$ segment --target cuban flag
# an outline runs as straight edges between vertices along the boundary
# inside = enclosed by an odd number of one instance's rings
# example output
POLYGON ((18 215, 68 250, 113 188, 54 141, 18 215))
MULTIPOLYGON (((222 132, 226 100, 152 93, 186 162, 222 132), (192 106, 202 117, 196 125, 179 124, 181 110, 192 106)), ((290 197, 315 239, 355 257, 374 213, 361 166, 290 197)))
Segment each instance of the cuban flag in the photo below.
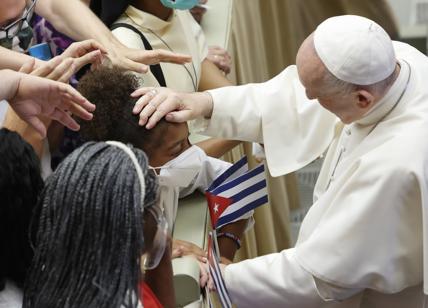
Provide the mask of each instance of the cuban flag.
POLYGON ((244 157, 229 168, 225 172, 215 179, 206 192, 206 196, 210 213, 212 228, 217 229, 238 219, 250 211, 268 202, 268 196, 265 173, 265 167, 262 163, 252 170, 248 170, 247 158, 244 157))
MULTIPOLYGON (((219 262, 218 254, 216 251, 216 244, 215 242, 217 237, 215 230, 214 230, 209 233, 208 242, 208 258, 209 272, 214 284, 216 290, 221 304, 223 308, 231 308, 232 306, 231 300, 228 292, 220 269, 219 262)), ((210 307, 212 307, 211 301, 209 300, 210 307)))

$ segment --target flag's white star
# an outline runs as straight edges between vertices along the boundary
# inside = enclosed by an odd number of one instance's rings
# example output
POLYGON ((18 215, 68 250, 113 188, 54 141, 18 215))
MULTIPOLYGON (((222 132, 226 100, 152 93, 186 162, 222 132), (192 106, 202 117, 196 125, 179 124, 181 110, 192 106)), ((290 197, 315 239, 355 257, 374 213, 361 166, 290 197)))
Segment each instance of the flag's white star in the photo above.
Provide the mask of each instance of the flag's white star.
POLYGON ((218 206, 219 208, 219 204, 215 203, 214 208, 214 212, 217 213, 219 211, 218 206))

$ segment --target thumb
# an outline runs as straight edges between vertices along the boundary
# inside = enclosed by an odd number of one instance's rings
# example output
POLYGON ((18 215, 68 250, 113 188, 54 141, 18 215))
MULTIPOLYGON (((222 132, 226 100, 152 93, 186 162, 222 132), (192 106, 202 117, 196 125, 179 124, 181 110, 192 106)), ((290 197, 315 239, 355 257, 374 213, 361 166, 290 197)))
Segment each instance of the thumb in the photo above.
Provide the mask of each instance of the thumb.
POLYGON ((31 59, 25 62, 21 67, 19 71, 19 72, 28 74, 32 72, 34 68, 35 63, 35 59, 33 58, 31 58, 31 59))
POLYGON ((165 118, 168 122, 172 122, 179 123, 186 122, 190 120, 194 119, 190 110, 183 110, 179 111, 175 111, 168 113, 165 117, 165 118))

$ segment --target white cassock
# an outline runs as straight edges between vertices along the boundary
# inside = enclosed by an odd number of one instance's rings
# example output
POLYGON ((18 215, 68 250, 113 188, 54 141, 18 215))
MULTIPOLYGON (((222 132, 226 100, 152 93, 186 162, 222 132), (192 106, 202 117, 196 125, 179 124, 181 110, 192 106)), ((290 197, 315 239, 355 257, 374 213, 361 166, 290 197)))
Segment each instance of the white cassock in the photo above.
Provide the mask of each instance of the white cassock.
POLYGON ((226 88, 210 91, 215 102, 211 120, 199 120, 195 123, 209 135, 264 143, 269 171, 274 176, 280 176, 300 168, 328 151, 315 189, 313 205, 302 223, 296 247, 276 253, 226 266, 225 280, 233 301, 239 307, 339 307, 416 308, 424 306, 423 280, 428 281, 426 240, 428 216, 426 212, 428 185, 428 58, 407 44, 393 42, 401 70, 399 76, 387 94, 363 119, 346 126, 333 114, 321 107, 317 101, 308 99, 298 78, 295 66, 290 66, 273 79, 264 83, 226 88))

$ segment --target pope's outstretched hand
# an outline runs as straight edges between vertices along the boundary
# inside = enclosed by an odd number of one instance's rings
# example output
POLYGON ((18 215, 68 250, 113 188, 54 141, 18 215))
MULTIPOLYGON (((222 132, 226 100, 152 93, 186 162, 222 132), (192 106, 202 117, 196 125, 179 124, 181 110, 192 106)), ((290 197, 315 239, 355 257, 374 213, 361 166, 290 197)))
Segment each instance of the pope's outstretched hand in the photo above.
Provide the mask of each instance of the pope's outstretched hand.
POLYGON ((207 92, 186 93, 180 92, 176 92, 167 88, 142 87, 133 92, 131 96, 136 97, 140 97, 136 103, 132 113, 139 114, 140 118, 139 124, 149 129, 153 128, 159 120, 165 117, 166 120, 170 122, 184 122, 201 117, 210 118, 212 113, 213 104, 211 95, 207 92))

